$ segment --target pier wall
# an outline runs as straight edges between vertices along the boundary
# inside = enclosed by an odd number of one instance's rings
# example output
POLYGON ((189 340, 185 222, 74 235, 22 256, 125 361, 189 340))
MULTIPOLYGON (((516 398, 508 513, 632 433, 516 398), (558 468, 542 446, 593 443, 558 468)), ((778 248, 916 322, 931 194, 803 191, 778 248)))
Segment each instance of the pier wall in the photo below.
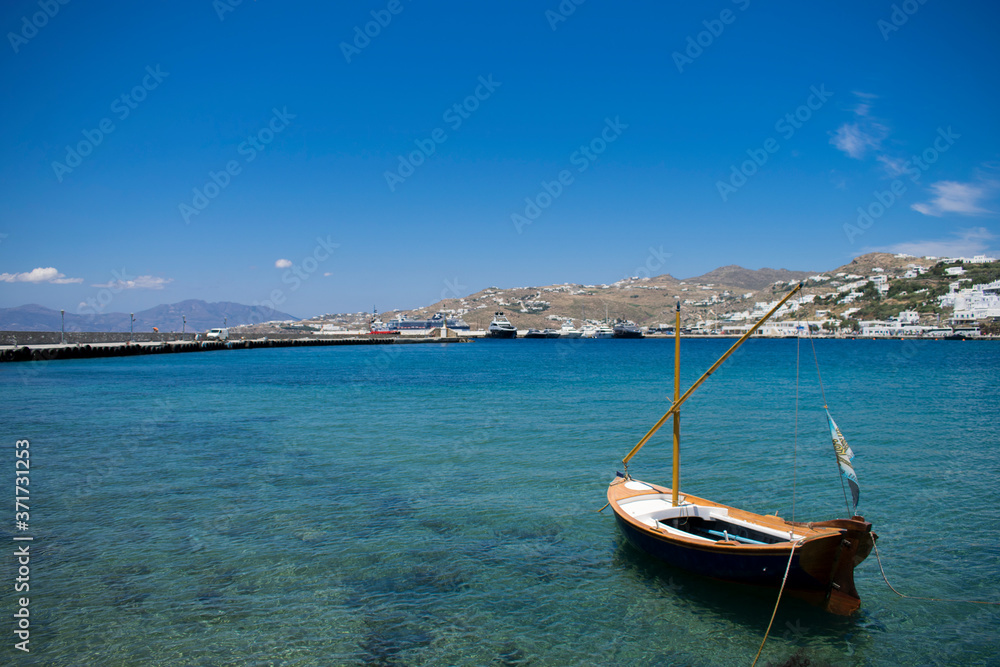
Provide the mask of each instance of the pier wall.
MULTIPOLYGON (((174 342, 181 341, 196 342, 196 335, 199 340, 205 340, 205 332, 188 332, 184 334, 177 332, 136 332, 132 335, 128 332, 74 332, 65 332, 65 343, 70 344, 125 343, 131 339, 134 342, 174 342)), ((0 331, 0 346, 47 345, 56 345, 62 343, 61 332, 41 331, 0 331)), ((234 333, 231 329, 228 340, 251 340, 265 338, 273 340, 315 339, 326 340, 358 337, 357 333, 328 334, 308 336, 300 332, 234 333)))
MULTIPOLYGON (((209 351, 285 347, 305 347, 351 345, 378 345, 467 342, 468 339, 459 338, 433 339, 402 339, 392 336, 363 336, 332 338, 278 338, 272 337, 242 340, 208 341, 150 340, 131 342, 127 340, 121 341, 74 343, 60 344, 57 332, 55 344, 37 343, 30 345, 0 346, 0 362, 37 361, 48 361, 64 359, 80 359, 209 351)), ((121 334, 109 333, 110 337, 117 337, 121 334)), ((152 337, 157 334, 145 334, 152 337)), ((46 334, 50 332, 36 332, 46 334)), ((172 334, 158 334, 168 336, 172 334)))

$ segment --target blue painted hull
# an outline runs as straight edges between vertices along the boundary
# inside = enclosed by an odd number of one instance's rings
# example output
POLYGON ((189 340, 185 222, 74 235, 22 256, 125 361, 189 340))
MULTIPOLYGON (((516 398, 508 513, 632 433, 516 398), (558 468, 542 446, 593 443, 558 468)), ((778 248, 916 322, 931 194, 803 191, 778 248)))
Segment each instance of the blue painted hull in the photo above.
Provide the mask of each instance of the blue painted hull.
MULTIPOLYGON (((637 529, 616 514, 616 520, 620 529, 631 544, 640 550, 670 565, 704 576, 719 580, 771 587, 780 587, 789 559, 789 548, 775 548, 773 552, 767 554, 747 553, 741 554, 710 549, 703 549, 670 541, 637 529)), ((811 576, 801 568, 799 552, 793 556, 786 588, 807 591, 825 592, 828 585, 811 576)))

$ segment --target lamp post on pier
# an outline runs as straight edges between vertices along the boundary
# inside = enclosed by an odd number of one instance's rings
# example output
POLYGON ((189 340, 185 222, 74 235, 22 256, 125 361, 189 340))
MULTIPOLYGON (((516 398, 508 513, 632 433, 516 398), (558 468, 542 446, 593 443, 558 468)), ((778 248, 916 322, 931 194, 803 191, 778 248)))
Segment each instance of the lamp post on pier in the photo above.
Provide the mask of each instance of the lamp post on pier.
POLYGON ((65 314, 65 310, 61 308, 61 344, 65 344, 65 320, 64 316, 65 314))
POLYGON ((134 313, 130 313, 130 337, 129 341, 133 343, 134 337, 134 313))
POLYGON ((182 315, 182 339, 183 341, 186 329, 186 316, 182 315))

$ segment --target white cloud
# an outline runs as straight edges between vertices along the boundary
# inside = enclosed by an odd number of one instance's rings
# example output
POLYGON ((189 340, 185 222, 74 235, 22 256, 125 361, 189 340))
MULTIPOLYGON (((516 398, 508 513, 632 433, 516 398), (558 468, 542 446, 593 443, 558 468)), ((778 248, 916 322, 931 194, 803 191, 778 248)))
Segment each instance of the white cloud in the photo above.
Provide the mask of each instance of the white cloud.
POLYGON ((325 277, 329 277, 333 275, 331 272, 326 272, 322 275, 325 277))
POLYGON ((964 215, 977 215, 991 212, 980 206, 980 201, 988 197, 995 188, 995 184, 990 182, 982 182, 978 184, 968 183, 961 183, 954 181, 940 181, 932 184, 930 188, 935 195, 930 201, 912 204, 911 208, 923 214, 938 217, 948 213, 952 213, 964 215))
POLYGON ((989 242, 997 237, 984 228, 972 228, 957 232, 952 238, 906 242, 880 248, 867 248, 862 250, 862 254, 872 252, 904 253, 920 257, 927 255, 941 257, 971 257, 977 254, 986 254, 989 248, 989 242))
POLYGON ((287 259, 278 259, 275 263, 275 267, 280 269, 289 268, 292 266, 292 262, 287 259))
POLYGON ((877 155, 877 160, 883 164, 889 176, 894 178, 907 172, 906 166, 906 160, 899 158, 893 158, 886 155, 877 155))
POLYGON ((139 276, 134 279, 128 280, 114 280, 104 284, 95 284, 91 287, 109 288, 118 290, 127 289, 149 289, 156 290, 163 289, 165 285, 173 281, 173 278, 162 278, 149 275, 139 276))
POLYGON ((880 150, 882 141, 888 136, 888 129, 870 116, 873 102, 878 96, 874 94, 857 91, 852 91, 853 95, 859 99, 857 106, 852 110, 857 122, 851 123, 845 123, 839 127, 830 139, 830 143, 854 159, 863 159, 869 149, 880 150))
POLYGON ((52 267, 38 267, 29 272, 19 273, 0 273, 0 281, 7 282, 20 282, 39 283, 46 282, 56 284, 66 284, 83 283, 83 278, 68 278, 56 269, 52 267))
POLYGON ((848 124, 844 123, 836 132, 830 141, 836 148, 846 153, 851 157, 857 159, 862 159, 869 148, 879 149, 885 134, 884 127, 875 123, 868 123, 863 129, 859 123, 848 124))

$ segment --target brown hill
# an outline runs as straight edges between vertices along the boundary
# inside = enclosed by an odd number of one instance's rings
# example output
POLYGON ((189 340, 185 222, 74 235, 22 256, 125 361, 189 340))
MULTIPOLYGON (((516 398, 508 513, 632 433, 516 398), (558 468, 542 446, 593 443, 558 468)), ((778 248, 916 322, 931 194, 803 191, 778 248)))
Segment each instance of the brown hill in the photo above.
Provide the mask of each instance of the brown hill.
MULTIPOLYGON (((937 261, 882 253, 870 253, 832 271, 812 272, 768 268, 751 270, 736 266, 726 266, 700 276, 681 281, 667 274, 649 278, 631 277, 610 284, 592 285, 572 284, 511 288, 490 287, 464 297, 449 298, 415 310, 381 313, 384 322, 401 315, 416 319, 425 319, 437 312, 446 312, 462 318, 475 329, 486 329, 495 311, 503 311, 519 330, 559 328, 563 321, 570 320, 579 328, 585 320, 596 321, 628 319, 642 326, 672 323, 676 301, 682 302, 682 321, 686 327, 723 318, 729 313, 750 313, 758 302, 774 302, 797 281, 805 280, 802 296, 817 295, 816 303, 806 303, 791 316, 804 319, 838 317, 846 310, 863 304, 842 304, 839 289, 880 272, 891 280, 901 278, 910 265, 932 267, 937 261)), ((364 319, 355 314, 321 318, 313 323, 335 319, 345 324, 363 325, 364 319)))
POLYGON ((928 268, 936 264, 938 260, 930 260, 911 256, 901 257, 888 253, 869 253, 857 257, 849 263, 838 268, 829 273, 835 274, 842 272, 858 275, 869 275, 876 267, 890 273, 902 273, 911 265, 928 268))
POLYGON ((782 282, 803 280, 818 273, 814 271, 792 271, 784 269, 778 269, 764 268, 756 270, 746 269, 737 265, 727 265, 700 276, 686 279, 685 282, 705 284, 718 284, 748 290, 761 290, 776 282, 782 282))

